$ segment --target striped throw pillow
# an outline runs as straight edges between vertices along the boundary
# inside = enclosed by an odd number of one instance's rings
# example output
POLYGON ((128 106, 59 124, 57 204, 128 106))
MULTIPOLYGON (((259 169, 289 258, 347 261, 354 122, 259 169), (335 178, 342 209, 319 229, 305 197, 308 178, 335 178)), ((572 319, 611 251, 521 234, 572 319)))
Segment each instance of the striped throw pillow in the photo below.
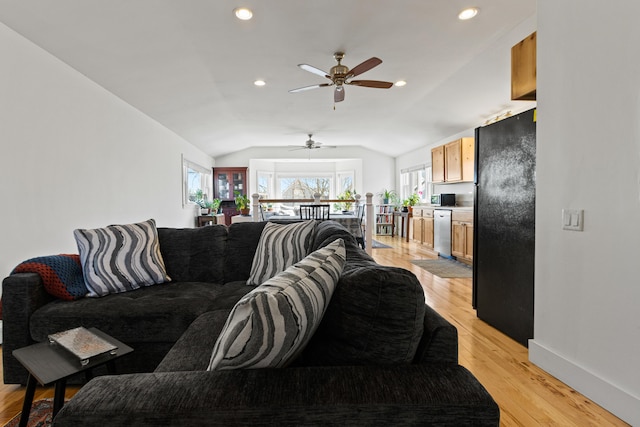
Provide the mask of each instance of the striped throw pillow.
POLYGON ((74 235, 79 251, 83 274, 89 297, 98 297, 113 293, 124 292, 142 287, 170 281, 159 247, 157 230, 154 219, 139 223, 124 225, 113 225, 98 229, 74 229, 74 235))
POLYGON ((247 285, 260 285, 266 281, 307 256, 311 246, 316 224, 314 220, 289 224, 267 223, 262 232, 252 263, 251 271, 247 281, 247 285))
POLYGON ((297 357, 310 340, 321 321, 341 274, 346 258, 346 253, 343 240, 338 239, 330 244, 314 252, 244 296, 233 308, 214 346, 208 370, 223 370, 285 367, 297 357))

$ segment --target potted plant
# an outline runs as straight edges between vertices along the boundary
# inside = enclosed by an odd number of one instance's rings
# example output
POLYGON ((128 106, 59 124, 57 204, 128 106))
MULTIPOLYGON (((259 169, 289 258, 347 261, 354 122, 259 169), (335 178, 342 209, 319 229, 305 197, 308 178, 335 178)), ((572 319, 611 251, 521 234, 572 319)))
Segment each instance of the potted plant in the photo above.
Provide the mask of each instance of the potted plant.
POLYGON ((393 205, 394 211, 399 211, 401 206, 402 206, 402 201, 399 196, 395 193, 390 197, 389 203, 393 205))
POLYGON ((336 209, 341 210, 344 212, 350 212, 352 205, 355 200, 355 195, 357 194, 355 190, 349 188, 343 191, 337 198, 339 200, 343 200, 344 202, 335 205, 336 209))
POLYGON ((382 198, 383 202, 383 204, 389 204, 391 199, 395 196, 396 196, 396 192, 393 190, 383 189, 382 192, 378 193, 378 196, 382 198))
POLYGON ((250 212, 250 206, 251 202, 250 198, 246 195, 242 195, 241 193, 237 192, 235 198, 235 202, 237 210, 240 211, 241 215, 246 216, 248 216, 250 212))
POLYGON ((219 198, 215 198, 210 202, 211 206, 210 205, 211 211, 211 213, 215 215, 216 214, 219 212, 221 204, 221 200, 219 198))
POLYGON ((408 198, 403 201, 403 207, 407 207, 407 211, 412 212, 412 210, 413 206, 420 202, 419 196, 415 193, 412 193, 408 198))

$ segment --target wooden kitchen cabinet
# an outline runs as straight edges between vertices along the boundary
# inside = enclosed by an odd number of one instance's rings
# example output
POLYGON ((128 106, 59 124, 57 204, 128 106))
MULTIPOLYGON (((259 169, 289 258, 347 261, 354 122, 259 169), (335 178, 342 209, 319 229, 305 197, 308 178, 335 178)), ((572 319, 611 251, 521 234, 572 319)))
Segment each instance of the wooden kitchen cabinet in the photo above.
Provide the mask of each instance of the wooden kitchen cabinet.
POLYGON ((535 32, 511 48, 511 100, 536 100, 536 79, 537 71, 536 67, 537 47, 537 33, 535 32))
POLYGON ((475 139, 471 137, 466 137, 461 139, 461 151, 462 167, 461 165, 462 173, 462 181, 469 182, 473 182, 475 179, 475 139))
POLYGON ((424 223, 423 224, 423 244, 429 248, 433 250, 434 244, 434 225, 433 210, 429 210, 423 218, 424 223))
POLYGON ((472 262, 473 258, 473 212, 459 211, 454 210, 452 213, 452 223, 451 254, 461 261, 465 261, 472 262))
POLYGON ((459 140, 453 141, 444 145, 445 161, 445 182, 455 182, 462 181, 462 172, 461 139, 459 140))
POLYGON ((445 182, 445 159, 444 146, 439 146, 432 149, 431 153, 432 157, 432 182, 445 182))
POLYGON ((433 248, 433 241, 434 243, 433 232, 434 229, 433 224, 433 209, 421 208, 414 208, 414 211, 412 220, 413 230, 413 239, 431 249, 433 248))
POLYGON ((432 182, 436 183, 451 182, 472 182, 474 179, 475 157, 475 143, 473 137, 464 137, 441 146, 436 147, 432 149, 432 182))
POLYGON ((414 215, 412 219, 412 237, 416 242, 423 243, 423 235, 424 237, 423 231, 424 227, 423 226, 424 222, 422 217, 417 217, 416 215, 417 211, 414 207, 414 215))

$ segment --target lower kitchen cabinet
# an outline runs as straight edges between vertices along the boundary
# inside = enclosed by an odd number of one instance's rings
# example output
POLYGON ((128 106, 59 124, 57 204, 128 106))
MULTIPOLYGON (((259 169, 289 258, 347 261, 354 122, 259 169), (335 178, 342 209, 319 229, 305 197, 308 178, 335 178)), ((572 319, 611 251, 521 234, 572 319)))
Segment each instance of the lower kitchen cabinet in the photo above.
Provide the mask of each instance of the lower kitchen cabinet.
POLYGON ((434 233, 433 235, 434 228, 433 209, 423 208, 414 208, 412 221, 413 227, 413 239, 431 249, 433 248, 434 238, 434 233))
POLYGON ((458 259, 472 262, 473 258, 473 213, 464 211, 454 211, 452 213, 452 223, 451 254, 458 259))

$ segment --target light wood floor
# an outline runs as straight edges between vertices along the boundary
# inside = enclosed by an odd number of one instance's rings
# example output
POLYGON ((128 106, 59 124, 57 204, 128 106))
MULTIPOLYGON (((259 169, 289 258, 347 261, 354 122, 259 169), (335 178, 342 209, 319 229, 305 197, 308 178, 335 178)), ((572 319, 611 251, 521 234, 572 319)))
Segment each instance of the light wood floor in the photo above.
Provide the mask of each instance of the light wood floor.
MULTIPOLYGON (((627 426, 622 421, 582 395, 529 362, 526 348, 496 330, 477 318, 471 306, 472 279, 442 279, 410 263, 411 259, 435 258, 433 253, 412 242, 407 243, 399 238, 376 236, 376 240, 391 245, 393 249, 375 249, 373 255, 379 264, 399 266, 410 270, 417 276, 424 288, 427 303, 457 327, 459 336, 459 354, 460 364, 468 368, 487 389, 501 407, 501 426, 531 426, 544 425, 567 426, 627 426)), ((0 426, 21 410, 24 387, 10 385, 0 385, 0 426)), ((53 396, 53 389, 37 388, 35 399, 53 396)), ((78 389, 74 387, 68 387, 67 397, 71 397, 78 389)))

